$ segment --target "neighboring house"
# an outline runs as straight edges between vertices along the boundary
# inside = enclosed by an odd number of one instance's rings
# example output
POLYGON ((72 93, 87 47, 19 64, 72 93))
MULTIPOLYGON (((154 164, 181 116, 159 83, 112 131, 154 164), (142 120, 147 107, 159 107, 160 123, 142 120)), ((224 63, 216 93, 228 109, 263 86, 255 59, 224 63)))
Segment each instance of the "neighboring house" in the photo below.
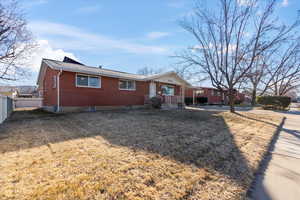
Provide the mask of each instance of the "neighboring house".
MULTIPOLYGON (((207 99, 207 103, 210 104, 228 104, 228 98, 227 91, 223 91, 223 92, 215 88, 205 87, 190 87, 192 88, 188 88, 185 92, 185 96, 193 98, 194 105, 196 102, 196 98, 199 97, 206 97, 207 99)), ((237 102, 243 102, 245 99, 245 95, 237 91, 236 90, 235 98, 237 102)))
POLYGON ((17 96, 17 88, 13 86, 0 86, 0 95, 7 96, 13 98, 17 96))
POLYGON ((52 111, 94 110, 109 106, 127 106, 144 105, 149 98, 158 95, 163 95, 164 103, 169 104, 176 104, 183 101, 185 93, 185 88, 192 86, 180 77, 174 72, 170 72, 148 76, 133 74, 111 70, 100 67, 88 67, 69 58, 65 58, 64 62, 55 60, 43 59, 37 81, 39 94, 44 98, 42 104, 45 109, 52 111))
POLYGON ((18 91, 17 97, 20 98, 31 98, 38 97, 38 93, 37 88, 36 86, 18 86, 16 87, 17 89, 17 93, 18 91))
POLYGON ((28 98, 37 97, 38 95, 37 91, 37 87, 35 86, 0 86, 0 94, 6 96, 13 98, 28 98))

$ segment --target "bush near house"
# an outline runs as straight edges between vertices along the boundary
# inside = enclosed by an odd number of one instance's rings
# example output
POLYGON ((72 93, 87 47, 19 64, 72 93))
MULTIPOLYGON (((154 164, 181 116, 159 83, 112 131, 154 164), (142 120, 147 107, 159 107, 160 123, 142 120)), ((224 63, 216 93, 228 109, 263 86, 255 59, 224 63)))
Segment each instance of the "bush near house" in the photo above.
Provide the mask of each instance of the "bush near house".
POLYGON ((290 104, 291 102, 291 98, 286 96, 260 96, 258 97, 257 98, 257 103, 261 104, 262 105, 264 109, 278 109, 282 110, 287 108, 290 104))
POLYGON ((193 103, 193 98, 191 97, 185 97, 185 104, 188 105, 192 105, 193 103))
POLYGON ((239 104, 243 103, 243 101, 239 99, 236 99, 235 102, 236 105, 241 105, 239 104))
POLYGON ((196 100, 196 102, 200 104, 204 104, 208 103, 208 98, 206 97, 197 97, 196 100))
MULTIPOLYGON (((195 97, 195 103, 198 104, 204 104, 208 103, 208 98, 206 97, 195 97)), ((185 97, 185 103, 186 105, 190 105, 193 104, 193 97, 185 97)))
POLYGON ((156 97, 152 97, 150 100, 152 107, 156 109, 160 109, 162 105, 162 97, 158 96, 154 96, 156 97))

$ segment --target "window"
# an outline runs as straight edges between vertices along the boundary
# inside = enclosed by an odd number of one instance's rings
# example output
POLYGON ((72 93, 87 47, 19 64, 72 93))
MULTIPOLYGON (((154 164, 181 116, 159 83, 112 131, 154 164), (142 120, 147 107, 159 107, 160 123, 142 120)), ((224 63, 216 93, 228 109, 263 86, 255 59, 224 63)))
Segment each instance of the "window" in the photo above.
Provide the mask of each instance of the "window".
POLYGON ((213 96, 221 96, 221 92, 216 90, 213 90, 213 96))
POLYGON ((79 87, 88 87, 99 88, 101 87, 100 82, 100 77, 89 76, 85 75, 77 75, 76 78, 76 86, 79 87))
POLYGON ((92 87, 99 87, 100 86, 99 83, 99 77, 89 77, 89 81, 87 82, 89 82, 89 86, 92 87))
POLYGON ((137 89, 135 87, 135 81, 129 80, 120 80, 119 83, 119 89, 122 90, 133 90, 137 89))
POLYGON ((198 90, 196 90, 195 93, 197 96, 200 95, 204 94, 204 90, 202 89, 198 90))
POLYGON ((52 88, 56 88, 57 86, 57 78, 54 74, 53 79, 53 83, 52 88))
POLYGON ((162 87, 161 85, 162 95, 173 96, 174 96, 175 90, 173 86, 163 85, 162 87))

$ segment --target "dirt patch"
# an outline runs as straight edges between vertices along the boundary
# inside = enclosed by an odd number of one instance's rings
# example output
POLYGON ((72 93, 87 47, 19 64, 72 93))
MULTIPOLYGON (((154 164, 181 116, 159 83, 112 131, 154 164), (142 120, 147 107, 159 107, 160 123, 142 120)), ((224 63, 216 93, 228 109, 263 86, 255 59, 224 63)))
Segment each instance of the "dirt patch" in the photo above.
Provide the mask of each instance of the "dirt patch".
POLYGON ((248 114, 242 113, 236 114, 201 111, 160 111, 141 110, 137 111, 82 113, 57 116, 40 114, 24 113, 25 120, 14 120, 4 123, 0 128, 0 199, 6 199, 244 199, 254 174, 281 119, 279 116, 248 114))

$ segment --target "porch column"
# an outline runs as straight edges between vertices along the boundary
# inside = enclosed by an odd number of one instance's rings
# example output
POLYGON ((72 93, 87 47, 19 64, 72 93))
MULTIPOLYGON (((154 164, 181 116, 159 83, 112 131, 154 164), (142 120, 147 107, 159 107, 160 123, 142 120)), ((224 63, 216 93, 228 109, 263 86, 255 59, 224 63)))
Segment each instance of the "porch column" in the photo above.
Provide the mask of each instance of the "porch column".
POLYGON ((186 86, 182 85, 182 103, 185 104, 185 87, 186 86))
POLYGON ((193 105, 195 105, 195 90, 193 90, 193 105))

